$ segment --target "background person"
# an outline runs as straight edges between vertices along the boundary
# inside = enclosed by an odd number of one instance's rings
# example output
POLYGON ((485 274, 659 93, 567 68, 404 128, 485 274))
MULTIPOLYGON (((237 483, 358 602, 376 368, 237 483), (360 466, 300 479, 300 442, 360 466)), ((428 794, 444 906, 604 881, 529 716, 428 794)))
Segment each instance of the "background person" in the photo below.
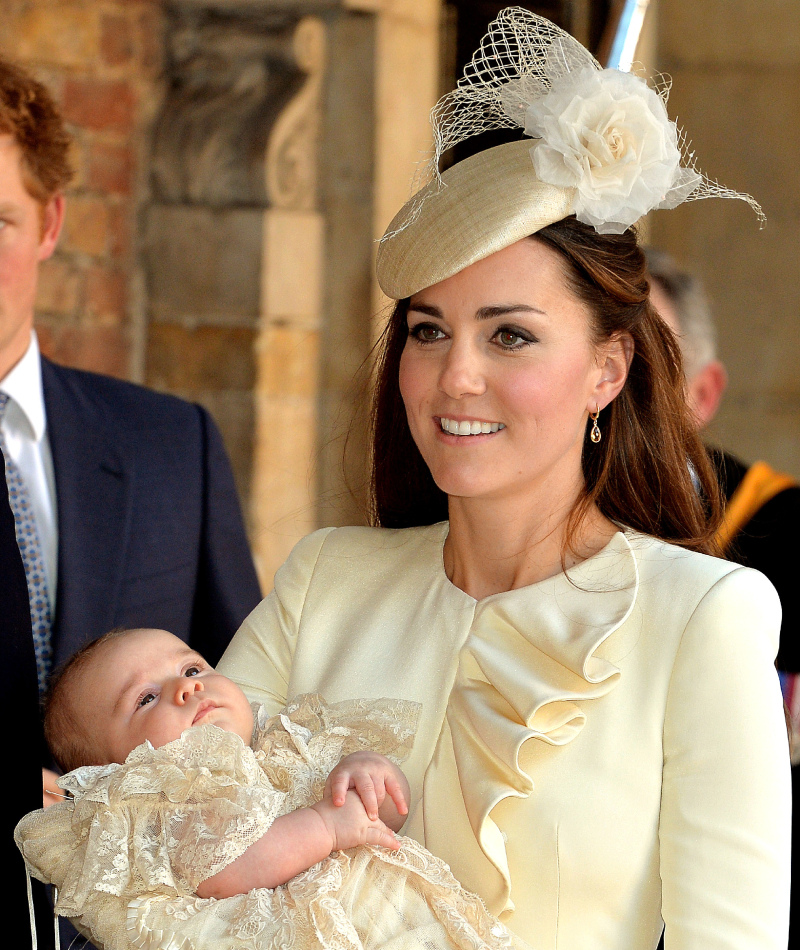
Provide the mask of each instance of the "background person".
MULTIPOLYGON (((800 488, 791 476, 774 470, 763 461, 748 465, 729 452, 710 448, 711 456, 720 477, 728 514, 720 529, 720 541, 727 558, 762 571, 772 581, 780 596, 783 612, 781 641, 777 661, 779 670, 794 674, 800 672, 800 605, 793 562, 796 540, 800 531, 800 488)), ((716 330, 710 306, 699 278, 681 269, 669 255, 655 249, 646 249, 648 268, 652 280, 651 298, 656 309, 677 336, 683 357, 689 408, 701 432, 716 416, 727 385, 727 371, 717 355, 716 330)))
POLYGON ((111 627, 146 623, 167 626, 216 661, 235 629, 260 596, 229 464, 216 427, 204 409, 121 381, 57 365, 40 355, 33 323, 39 264, 54 253, 66 209, 63 191, 72 174, 68 162, 69 138, 48 90, 23 71, 0 60, 0 436, 31 596, 40 690, 51 667, 66 660, 78 647, 111 627))
MULTIPOLYGON (((13 780, 7 782, 4 792, 2 839, 0 859, 7 870, 6 905, 3 914, 3 932, 10 945, 24 947, 31 941, 27 896, 17 850, 12 844, 14 827, 21 816, 39 805, 41 798, 41 766, 44 741, 39 713, 38 690, 26 578, 16 539, 14 518, 9 506, 5 477, 0 477, 0 620, 8 708, 14 713, 14 726, 6 731, 6 751, 13 780)), ((43 886, 34 881, 33 892, 40 946, 44 950, 51 950, 53 943, 52 915, 43 886)))
MULTIPOLYGON (((91 639, 116 626, 154 625, 167 627, 215 661, 244 617, 261 598, 230 467, 218 430, 203 408, 117 380, 57 365, 40 355, 33 325, 39 264, 55 251, 65 213, 64 190, 72 175, 68 160, 69 138, 49 91, 24 71, 0 58, 0 438, 18 540, 27 576, 39 690, 43 691, 49 670, 91 639)), ((53 772, 43 768, 44 803, 52 803, 53 772)), ((62 928, 62 943, 69 945, 73 935, 62 928)), ((4 639, 4 651, 17 646, 4 639)))
POLYGON ((658 942, 664 919, 667 950, 783 950, 788 922, 790 763, 775 665, 780 611, 776 593, 762 574, 709 556, 718 502, 717 480, 686 408, 678 346, 650 303, 645 260, 631 226, 644 212, 713 192, 694 166, 681 166, 677 132, 658 96, 635 77, 600 68, 575 40, 528 11, 513 7, 501 13, 459 85, 434 111, 437 153, 484 129, 518 125, 533 138, 485 150, 453 166, 402 209, 382 239, 377 274, 383 291, 398 301, 384 336, 377 378, 372 454, 375 528, 324 529, 301 542, 276 577, 275 590, 244 622, 219 667, 274 712, 291 693, 320 690, 333 702, 370 692, 423 703, 417 741, 405 769, 412 790, 408 832, 449 863, 457 877, 530 946, 566 950, 651 950, 658 942), (703 490, 698 495, 687 458, 703 490))
MULTIPOLYGON (((793 800, 800 800, 797 790, 800 785, 800 685, 800 598, 795 577, 796 541, 800 533, 800 488, 791 476, 776 471, 761 460, 749 466, 732 454, 718 449, 708 449, 718 473, 726 505, 726 516, 720 528, 720 541, 727 559, 761 570, 777 589, 783 610, 777 662, 785 702, 790 714, 793 800)), ((717 355, 716 332, 712 312, 700 279, 678 267, 677 263, 663 251, 648 248, 646 253, 651 282, 651 301, 678 338, 684 361, 688 404, 701 432, 715 417, 727 384, 727 371, 717 355)), ((798 946, 800 902, 792 898, 789 947, 798 946)), ((797 880, 800 842, 795 821, 792 833, 792 880, 797 880)))

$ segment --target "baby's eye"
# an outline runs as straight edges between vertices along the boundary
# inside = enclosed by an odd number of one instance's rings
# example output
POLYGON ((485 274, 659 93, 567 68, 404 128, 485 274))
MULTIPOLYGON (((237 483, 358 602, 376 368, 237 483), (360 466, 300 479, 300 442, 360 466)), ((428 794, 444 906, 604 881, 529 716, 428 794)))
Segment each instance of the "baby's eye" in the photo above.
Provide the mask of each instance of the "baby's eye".
POLYGON ((138 698, 136 705, 137 708, 141 708, 153 702, 157 699, 157 695, 153 692, 147 692, 138 698))
POLYGON ((184 675, 188 677, 193 676, 198 676, 203 671, 199 666, 192 666, 187 668, 184 675))

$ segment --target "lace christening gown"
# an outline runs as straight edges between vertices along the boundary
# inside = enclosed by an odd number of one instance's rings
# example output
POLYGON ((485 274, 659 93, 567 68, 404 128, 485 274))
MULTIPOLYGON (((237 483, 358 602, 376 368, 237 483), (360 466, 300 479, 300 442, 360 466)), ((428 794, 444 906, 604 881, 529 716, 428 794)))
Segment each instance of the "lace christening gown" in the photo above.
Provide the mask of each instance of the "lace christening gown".
POLYGON ((479 899, 461 888, 446 866, 411 838, 402 838, 400 851, 367 846, 336 853, 276 889, 259 889, 222 900, 198 898, 195 892, 200 883, 236 859, 269 828, 276 817, 319 800, 328 774, 344 754, 370 748, 400 763, 410 751, 417 717, 417 704, 396 700, 355 700, 328 706, 318 696, 302 696, 271 719, 258 706, 252 749, 235 735, 206 724, 186 731, 181 738, 155 750, 147 742, 133 751, 123 765, 78 768, 58 781, 74 798, 23 818, 14 835, 33 876, 58 887, 57 910, 106 950, 278 950, 483 950, 520 950, 525 946, 488 913, 479 899))

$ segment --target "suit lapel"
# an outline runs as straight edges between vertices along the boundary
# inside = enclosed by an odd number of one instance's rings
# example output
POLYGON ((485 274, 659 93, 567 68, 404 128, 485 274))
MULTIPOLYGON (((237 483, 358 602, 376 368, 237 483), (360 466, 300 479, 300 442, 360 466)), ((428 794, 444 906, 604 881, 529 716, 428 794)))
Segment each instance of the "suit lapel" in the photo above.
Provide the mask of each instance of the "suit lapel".
POLYGON ((61 662, 87 641, 107 631, 113 625, 123 572, 130 528, 133 473, 120 446, 119 434, 111 431, 100 402, 92 393, 90 376, 53 364, 42 357, 42 377, 49 438, 55 473, 58 520, 58 582, 53 640, 55 663, 61 662))

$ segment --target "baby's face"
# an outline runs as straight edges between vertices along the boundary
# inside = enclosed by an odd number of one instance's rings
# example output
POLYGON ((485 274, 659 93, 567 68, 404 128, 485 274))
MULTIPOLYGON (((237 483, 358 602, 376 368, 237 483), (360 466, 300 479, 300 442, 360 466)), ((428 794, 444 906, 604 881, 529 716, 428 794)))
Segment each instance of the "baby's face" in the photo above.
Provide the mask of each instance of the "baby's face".
POLYGON ((98 761, 122 763, 135 747, 147 740, 156 748, 178 738, 184 730, 194 725, 210 723, 239 735, 248 745, 252 737, 253 717, 249 702, 239 687, 208 665, 199 654, 173 635, 163 630, 142 629, 130 632, 101 646, 75 684, 74 708, 88 734, 92 736, 98 761))

